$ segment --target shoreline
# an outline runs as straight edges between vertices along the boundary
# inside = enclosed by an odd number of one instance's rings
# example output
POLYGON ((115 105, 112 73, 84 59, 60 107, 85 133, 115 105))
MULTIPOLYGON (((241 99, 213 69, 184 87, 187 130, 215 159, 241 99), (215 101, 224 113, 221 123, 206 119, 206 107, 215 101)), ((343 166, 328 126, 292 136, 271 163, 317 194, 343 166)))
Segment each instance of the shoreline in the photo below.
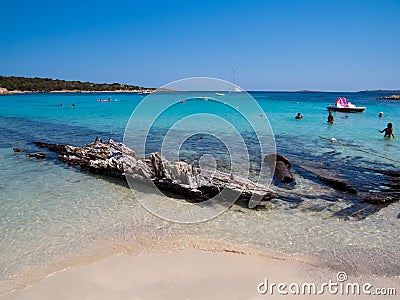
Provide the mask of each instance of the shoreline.
MULTIPOLYGON (((23 270, 17 275, 0 281, 0 300, 7 295, 11 295, 19 291, 23 291, 61 273, 68 272, 72 270, 84 268, 103 263, 117 256, 128 256, 134 258, 157 256, 166 256, 187 251, 194 251, 206 253, 233 254, 248 257, 285 262, 294 262, 298 264, 314 267, 318 264, 314 262, 312 258, 307 258, 303 256, 295 257, 265 249, 258 249, 258 248, 229 242, 222 240, 212 240, 195 237, 184 234, 171 236, 169 235, 155 239, 144 236, 136 236, 134 239, 128 238, 119 239, 110 241, 109 238, 101 238, 81 248, 77 249, 77 252, 70 252, 63 256, 54 259, 43 265, 27 268, 23 270)), ((320 269, 325 269, 321 265, 320 269)))
MULTIPOLYGON (((7 294, 1 295, 0 299, 75 299, 79 298, 116 299, 138 298, 153 299, 171 298, 176 299, 209 299, 213 298, 250 299, 269 297, 282 297, 275 288, 275 294, 260 294, 257 287, 268 279, 268 284, 275 283, 296 283, 300 286, 304 283, 314 283, 317 287, 329 281, 338 282, 337 277, 338 273, 321 267, 290 259, 280 259, 252 254, 191 248, 164 253, 149 253, 142 255, 134 255, 126 253, 118 253, 94 263, 71 267, 49 275, 25 288, 17 289, 7 294)), ((393 288, 400 289, 400 278, 392 277, 348 276, 348 282, 362 284, 369 283, 376 287, 393 288)), ((348 295, 332 295, 326 290, 322 297, 326 299, 335 299, 339 296, 348 298, 348 295)), ((309 295, 300 295, 300 298, 307 297, 309 295)), ((355 299, 360 296, 350 295, 355 299)))
POLYGON ((148 94, 156 90, 154 89, 144 89, 142 90, 116 90, 108 91, 110 90, 98 91, 78 90, 69 90, 49 91, 8 91, 0 93, 0 96, 7 95, 31 94, 50 94, 55 93, 53 94, 70 93, 89 93, 87 94, 96 93, 142 93, 144 92, 148 94))
MULTIPOLYGON (((185 92, 183 91, 173 90, 161 88, 147 88, 132 90, 81 90, 65 90, 43 91, 24 91, 16 90, 10 91, 0 88, 0 96, 12 95, 29 94, 46 94, 77 93, 89 94, 94 93, 94 94, 99 93, 140 93, 149 94, 155 92, 185 92)), ((285 93, 294 94, 298 93, 300 94, 315 93, 338 94, 342 93, 349 94, 357 94, 364 93, 368 94, 373 93, 383 94, 386 93, 388 94, 394 91, 388 90, 389 91, 384 90, 368 91, 370 90, 356 91, 309 91, 305 90, 291 91, 273 91, 253 90, 249 90, 248 93, 285 93)), ((397 98, 395 99, 388 99, 392 96, 385 96, 375 99, 378 100, 400 100, 397 98)), ((397 89, 395 92, 398 92, 397 89)), ((400 96, 394 95, 398 97, 400 96)))
MULTIPOLYGON (((10 278, 11 284, 13 280, 20 281, 18 285, 0 294, 0 300, 15 299, 70 299, 85 298, 108 299, 159 299, 163 298, 184 299, 209 299, 213 298, 254 299, 283 295, 258 294, 256 286, 266 278, 271 282, 280 283, 314 283, 318 286, 331 280, 335 281, 339 272, 345 272, 351 283, 371 283, 376 287, 395 288, 398 293, 400 289, 400 277, 361 273, 355 274, 323 264, 317 258, 299 254, 295 256, 243 244, 237 244, 221 240, 201 239, 186 235, 172 236, 167 235, 163 238, 154 240, 147 237, 135 237, 136 244, 132 244, 132 240, 115 240, 111 243, 101 239, 82 249, 37 268, 29 268, 19 275, 26 279, 22 283, 18 277, 10 278)), ((325 294, 323 298, 336 299, 338 295, 325 294)), ((353 299, 359 299, 358 295, 353 299)))

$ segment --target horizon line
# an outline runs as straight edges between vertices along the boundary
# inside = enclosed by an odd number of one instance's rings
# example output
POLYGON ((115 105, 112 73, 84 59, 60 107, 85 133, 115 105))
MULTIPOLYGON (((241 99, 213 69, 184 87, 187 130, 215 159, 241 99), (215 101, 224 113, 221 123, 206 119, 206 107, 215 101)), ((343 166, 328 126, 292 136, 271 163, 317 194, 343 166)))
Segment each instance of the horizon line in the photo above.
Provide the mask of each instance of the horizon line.
MULTIPOLYGON (((373 89, 366 89, 346 91, 347 90, 315 90, 311 89, 287 90, 279 90, 257 89, 243 89, 243 91, 250 92, 269 92, 296 93, 346 93, 369 92, 400 92, 400 87, 396 89, 385 89, 381 88, 373 89)), ((84 81, 76 79, 64 79, 48 77, 37 77, 39 76, 31 77, 22 76, 14 75, 0 75, 0 76, 7 77, 18 77, 30 79, 38 78, 42 79, 61 80, 68 82, 69 81, 78 81, 84 83, 107 84, 115 84, 128 85, 137 86, 143 89, 158 89, 162 87, 147 87, 140 85, 132 83, 111 82, 104 82, 84 81)), ((209 77, 212 78, 214 77, 209 77)))

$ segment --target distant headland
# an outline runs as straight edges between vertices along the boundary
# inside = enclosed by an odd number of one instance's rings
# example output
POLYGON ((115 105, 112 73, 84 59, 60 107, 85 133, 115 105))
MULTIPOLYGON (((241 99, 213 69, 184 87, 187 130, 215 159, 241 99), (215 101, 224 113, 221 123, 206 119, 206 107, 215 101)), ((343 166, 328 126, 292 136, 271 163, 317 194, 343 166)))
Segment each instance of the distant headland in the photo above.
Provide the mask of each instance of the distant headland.
POLYGON ((324 91, 310 90, 298 90, 294 92, 299 93, 320 93, 324 91))
POLYGON ((378 89, 376 90, 366 90, 358 91, 358 93, 400 93, 400 90, 386 90, 378 89))
POLYGON ((96 83, 76 81, 69 81, 57 79, 45 78, 32 78, 12 76, 0 76, 0 95, 26 93, 36 93, 63 92, 147 92, 154 91, 154 88, 147 88, 131 85, 116 83, 96 83))

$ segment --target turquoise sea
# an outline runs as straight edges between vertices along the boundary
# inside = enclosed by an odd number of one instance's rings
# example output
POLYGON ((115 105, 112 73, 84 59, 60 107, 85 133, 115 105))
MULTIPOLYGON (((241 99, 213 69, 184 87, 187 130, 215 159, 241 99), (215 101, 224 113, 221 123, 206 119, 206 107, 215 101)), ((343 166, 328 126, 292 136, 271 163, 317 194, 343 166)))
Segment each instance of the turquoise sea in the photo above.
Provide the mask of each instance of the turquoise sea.
MULTIPOLYGON (((127 123, 133 111, 146 96, 133 93, 65 93, 9 95, 0 97, 0 256, 0 294, 23 287, 52 273, 80 263, 120 252, 127 252, 136 254, 190 247, 210 247, 223 250, 233 247, 250 249, 254 252, 303 260, 331 269, 346 271, 350 274, 367 274, 383 276, 400 276, 400 206, 398 202, 385 206, 377 206, 361 202, 359 197, 334 190, 311 176, 309 170, 321 168, 330 171, 332 175, 342 178, 363 192, 383 189, 380 182, 385 178, 372 171, 377 169, 398 170, 400 165, 400 140, 385 140, 380 132, 391 121, 400 139, 400 102, 376 100, 383 93, 326 93, 250 92, 262 109, 264 114, 250 111, 254 118, 267 118, 274 134, 277 151, 291 159, 296 183, 287 185, 275 183, 271 186, 281 196, 252 210, 240 201, 219 217, 206 222, 188 225, 172 223, 161 219, 146 211, 134 197, 124 181, 87 174, 59 163, 55 154, 50 154, 47 160, 27 159, 24 153, 13 153, 12 147, 20 147, 32 152, 42 151, 33 146, 32 141, 44 141, 82 145, 93 141, 97 136, 105 140, 112 138, 122 142, 127 123), (326 104, 333 104, 338 96, 345 97, 354 104, 367 107, 365 112, 355 114, 335 113, 335 123, 328 126, 326 104), (299 111, 305 117, 301 120, 293 119, 299 111), (100 99, 112 98, 111 102, 99 102, 100 99), (331 143, 330 138, 335 138, 339 143, 331 143), (383 118, 378 117, 379 112, 385 113, 383 118)), ((246 102, 234 99, 234 94, 218 95, 207 91, 201 99, 188 93, 180 93, 179 97, 188 100, 164 112, 154 124, 147 138, 146 154, 159 150, 163 137, 174 122, 197 113, 215 114, 235 125, 249 149, 251 173, 255 177, 262 160, 258 144, 247 123, 232 109, 236 107, 246 110, 246 102), (218 102, 206 98, 216 98, 218 102)), ((189 162, 198 162, 200 154, 213 153, 221 170, 229 168, 226 148, 220 140, 209 136, 196 135, 186 140, 181 147, 180 158, 189 162)), ((199 127, 230 135, 224 128, 209 122, 199 124, 190 120, 181 130, 190 132, 199 127)), ((154 98, 154 110, 158 107, 175 93, 161 93, 154 98)), ((150 193, 142 197, 154 197, 150 193)))

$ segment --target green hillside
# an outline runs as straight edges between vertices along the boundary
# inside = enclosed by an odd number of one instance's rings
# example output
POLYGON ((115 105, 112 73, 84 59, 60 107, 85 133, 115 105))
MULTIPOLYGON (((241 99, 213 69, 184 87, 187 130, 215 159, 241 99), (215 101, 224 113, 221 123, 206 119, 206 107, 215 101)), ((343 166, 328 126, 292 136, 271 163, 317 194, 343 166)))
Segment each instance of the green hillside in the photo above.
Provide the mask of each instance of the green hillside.
POLYGON ((56 79, 44 78, 31 78, 11 76, 0 76, 0 88, 5 88, 9 91, 17 91, 15 90, 23 91, 46 92, 66 90, 93 91, 109 91, 122 90, 126 91, 143 89, 138 86, 115 83, 108 84, 102 83, 103 84, 96 83, 76 81, 68 81, 56 79))

